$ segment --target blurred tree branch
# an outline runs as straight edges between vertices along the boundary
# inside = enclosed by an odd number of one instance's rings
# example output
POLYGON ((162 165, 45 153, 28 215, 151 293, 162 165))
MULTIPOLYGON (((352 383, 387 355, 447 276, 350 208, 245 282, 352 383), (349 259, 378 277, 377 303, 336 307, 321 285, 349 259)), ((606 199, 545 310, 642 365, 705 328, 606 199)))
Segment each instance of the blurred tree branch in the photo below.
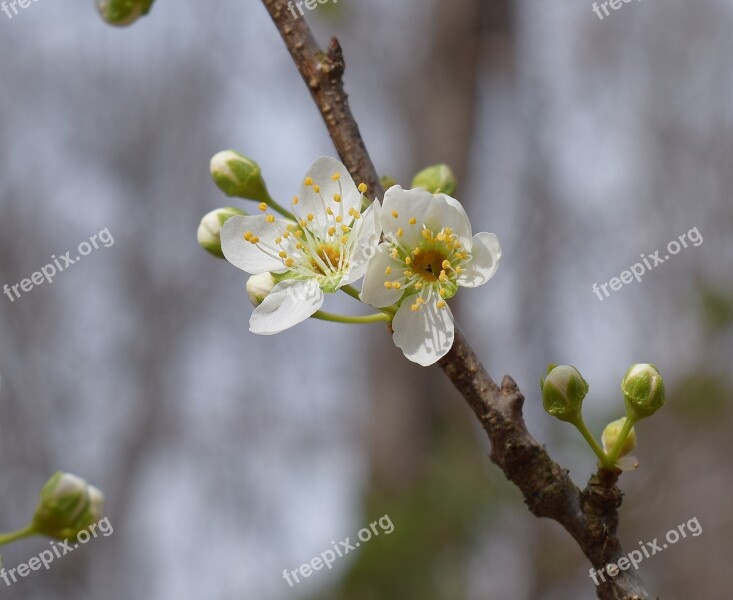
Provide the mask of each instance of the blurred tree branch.
MULTIPOLYGON (((522 413, 524 397, 511 377, 505 376, 500 386, 492 380, 457 327, 454 346, 438 364, 475 413, 491 442, 491 459, 522 492, 528 507, 535 516, 553 519, 562 525, 576 541, 595 569, 599 570, 621 558, 624 553, 616 533, 622 494, 616 485, 619 472, 600 469, 591 479, 584 490, 580 490, 569 477, 568 471, 557 464, 527 430, 522 413)), ((342 79, 345 67, 340 43, 333 37, 326 53, 320 48, 304 18, 294 18, 288 9, 286 0, 263 0, 320 112, 339 155, 354 178, 367 184, 372 196, 380 197, 384 192, 349 106, 342 79)), ((601 600, 652 600, 636 573, 626 570, 598 585, 597 594, 601 600)))

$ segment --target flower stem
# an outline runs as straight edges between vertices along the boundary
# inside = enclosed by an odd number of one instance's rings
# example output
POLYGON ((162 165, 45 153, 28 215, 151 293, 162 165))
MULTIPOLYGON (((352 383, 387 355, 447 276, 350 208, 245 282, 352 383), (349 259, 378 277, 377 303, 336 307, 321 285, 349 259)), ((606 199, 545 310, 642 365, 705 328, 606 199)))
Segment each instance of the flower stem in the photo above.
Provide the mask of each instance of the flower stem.
POLYGON ((10 533, 0 534, 0 546, 34 535, 37 533, 35 529, 32 525, 28 525, 28 526, 20 530, 10 533))
POLYGON ((608 464, 604 465, 608 468, 614 468, 623 447, 626 442, 631 430, 636 422, 632 417, 627 415, 623 426, 616 443, 608 454, 607 459, 608 464))
MULTIPOLYGON (((581 416, 577 422, 572 423, 578 430, 593 451, 604 465, 604 466, 608 463, 608 458, 601 447, 588 429, 581 416)), ((615 462, 611 464, 615 464, 615 462)))
POLYGON ((297 222, 296 217, 290 212, 285 209, 278 203, 275 200, 268 196, 267 204, 275 211, 286 218, 292 221, 297 222))
POLYGON ((354 316, 340 315, 323 311, 318 311, 311 316, 314 318, 326 321, 353 324, 364 324, 380 322, 387 322, 391 321, 391 316, 383 313, 377 313, 365 316, 354 316))
MULTIPOLYGON (((338 288, 353 298, 361 302, 360 293, 357 289, 350 285, 346 285, 338 288)), ((377 309, 383 313, 390 316, 389 321, 391 321, 393 316, 396 314, 398 307, 396 306, 391 306, 377 309)))

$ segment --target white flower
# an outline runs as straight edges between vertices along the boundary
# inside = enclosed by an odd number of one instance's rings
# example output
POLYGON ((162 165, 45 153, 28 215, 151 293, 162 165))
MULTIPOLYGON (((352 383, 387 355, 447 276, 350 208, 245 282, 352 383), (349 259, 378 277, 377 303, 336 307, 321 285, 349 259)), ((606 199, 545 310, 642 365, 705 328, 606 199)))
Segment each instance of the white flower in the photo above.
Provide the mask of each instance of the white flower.
POLYGON ((422 189, 404 190, 399 186, 393 186, 386 192, 381 212, 381 222, 385 237, 369 265, 361 295, 363 301, 380 309, 402 301, 392 323, 394 341, 408 359, 424 366, 434 363, 450 350, 454 337, 453 316, 445 301, 455 295, 459 286, 474 287, 484 284, 495 274, 502 253, 497 237, 491 233, 472 234, 470 222, 461 204, 453 198, 444 194, 433 194, 422 189))
MULTIPOLYGON (((301 186, 300 193, 292 202, 297 222, 277 218, 273 215, 235 216, 226 221, 221 234, 222 250, 227 260, 237 267, 253 275, 269 272, 287 275, 271 291, 254 311, 250 320, 250 330, 255 333, 268 335, 280 332, 308 318, 323 306, 324 293, 330 293, 361 278, 366 271, 368 260, 374 253, 379 240, 378 203, 374 203, 361 214, 361 207, 366 185, 356 186, 344 165, 332 158, 324 157, 317 160, 309 170, 301 186)), ((264 202, 259 208, 266 210, 264 202)))

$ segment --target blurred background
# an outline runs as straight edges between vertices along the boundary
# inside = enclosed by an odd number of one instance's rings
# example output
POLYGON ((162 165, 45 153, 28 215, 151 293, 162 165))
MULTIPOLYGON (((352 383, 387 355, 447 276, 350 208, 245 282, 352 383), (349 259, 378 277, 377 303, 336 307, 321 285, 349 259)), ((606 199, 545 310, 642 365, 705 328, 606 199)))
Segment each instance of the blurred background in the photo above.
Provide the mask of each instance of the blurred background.
MULTIPOLYGON (((534 519, 488 457, 489 445, 466 406, 436 368, 422 369, 404 360, 381 325, 359 328, 311 321, 270 339, 249 334, 245 274, 199 249, 194 235, 202 214, 230 203, 209 180, 208 161, 216 151, 233 147, 259 161, 274 197, 289 198, 315 157, 335 154, 316 110, 264 8, 256 1, 158 0, 149 16, 125 31, 105 26, 89 1, 69 4, 39 0, 10 20, 0 12, 0 220, 0 284, 15 284, 106 227, 115 240, 13 302, 0 295, 0 531, 15 529, 28 521, 42 483, 57 469, 75 472, 104 490, 114 535, 96 540, 0 593, 23 599, 233 598, 282 599, 587 599, 595 596, 584 556, 557 523, 534 519), (387 513, 395 527, 291 589, 282 576, 387 513)), ((323 45, 336 34, 344 47, 352 107, 378 170, 407 185, 418 168, 441 161, 453 165, 475 231, 494 231, 503 243, 503 264, 489 286, 459 294, 453 310, 494 379, 510 372, 525 393, 528 427, 582 486, 594 469, 594 457, 574 429, 543 414, 537 382, 549 362, 576 364, 592 386, 584 412, 594 432, 624 413, 618 383, 630 363, 655 362, 668 385, 668 407, 638 427, 640 470, 624 475, 620 536, 629 551, 696 517, 704 531, 643 562, 640 573, 653 593, 665 598, 724 598, 729 587, 723 576, 733 547, 732 474, 726 451, 733 429, 731 363, 733 356, 733 167, 733 1, 723 0, 631 2, 600 21, 588 1, 342 0, 305 14, 323 45), (703 239, 601 302, 591 290, 696 226, 703 239)), ((49 546, 38 537, 3 548, 4 566, 15 567, 49 546)), ((352 299, 329 298, 331 310, 359 310, 352 299)))

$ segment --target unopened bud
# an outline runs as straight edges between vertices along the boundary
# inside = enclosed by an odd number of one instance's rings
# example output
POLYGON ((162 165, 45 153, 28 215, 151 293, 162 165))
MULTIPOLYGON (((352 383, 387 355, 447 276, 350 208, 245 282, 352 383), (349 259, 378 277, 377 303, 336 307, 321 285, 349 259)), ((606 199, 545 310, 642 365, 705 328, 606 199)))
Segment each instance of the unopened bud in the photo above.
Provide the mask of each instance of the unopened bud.
POLYGON ((547 375, 541 379, 540 384, 543 400, 543 406, 547 413, 563 421, 574 422, 580 420, 582 403, 589 389, 588 383, 584 379, 576 368, 568 365, 549 365, 547 375))
POLYGON ((126 26, 131 24, 149 12, 154 0, 96 0, 97 7, 100 14, 105 21, 112 25, 119 26, 126 26))
POLYGON ((60 539, 75 538, 80 532, 99 520, 103 511, 104 498, 101 492, 96 488, 87 484, 84 480, 72 474, 57 472, 49 480, 41 490, 40 500, 33 518, 33 527, 37 533, 60 539))
POLYGON ((635 364, 628 370, 623 379, 621 385, 625 400, 627 415, 637 421, 652 415, 663 406, 665 399, 665 390, 663 380, 656 367, 651 364, 635 364))
POLYGON ((220 234, 224 223, 230 218, 237 215, 245 215, 246 213, 234 207, 226 207, 217 209, 208 213, 202 218, 197 231, 197 239, 200 246, 212 254, 220 258, 224 258, 221 246, 220 234))
MULTIPOLYGON (((626 417, 623 417, 608 424, 605 428, 602 434, 602 444, 604 452, 607 454, 614 448, 619 439, 626 421, 626 417)), ((632 427, 618 455, 620 457, 625 456, 635 449, 637 441, 636 430, 632 427)))
POLYGON ((259 165, 254 161, 235 151, 228 150, 217 153, 211 160, 210 167, 211 176, 218 187, 228 196, 234 196, 268 203, 270 199, 259 165))
POLYGON ((413 179, 411 188, 423 188, 434 194, 443 193, 451 196, 455 193, 457 185, 457 181, 450 167, 444 164, 440 164, 428 167, 419 172, 413 179))
POLYGON ((269 294, 276 284, 276 281, 270 272, 250 276, 246 284, 246 288, 247 294, 250 300, 255 307, 259 306, 269 294))

